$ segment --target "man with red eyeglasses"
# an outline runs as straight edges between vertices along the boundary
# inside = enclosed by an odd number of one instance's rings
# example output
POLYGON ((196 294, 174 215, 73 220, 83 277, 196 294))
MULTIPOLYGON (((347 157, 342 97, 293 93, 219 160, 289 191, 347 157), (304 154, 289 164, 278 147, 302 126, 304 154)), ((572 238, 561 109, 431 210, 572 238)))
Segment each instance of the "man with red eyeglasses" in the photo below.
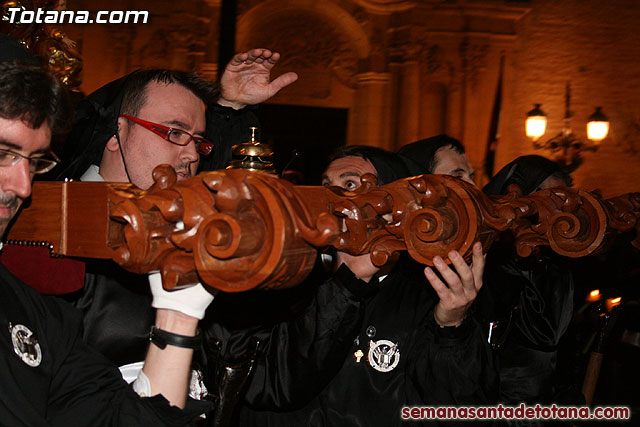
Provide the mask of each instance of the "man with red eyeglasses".
POLYGON ((161 164, 168 164, 174 167, 180 181, 195 174, 200 160, 204 158, 207 170, 225 167, 230 154, 231 145, 248 140, 249 125, 255 125, 255 119, 245 106, 263 102, 297 79, 296 73, 286 73, 270 82, 270 71, 279 59, 279 54, 266 49, 254 49, 234 56, 221 78, 220 91, 215 83, 205 81, 191 73, 158 69, 136 71, 99 89, 78 105, 72 131, 66 143, 66 152, 62 158, 70 160, 65 168, 58 174, 58 178, 130 182, 145 190, 152 185, 152 169, 161 164))
MULTIPOLYGON (((270 72, 280 55, 265 49, 254 49, 235 56, 226 68, 219 89, 217 84, 203 80, 191 73, 161 69, 137 71, 107 85, 90 95, 76 107, 73 127, 67 141, 67 152, 61 156, 67 159, 67 166, 57 177, 91 181, 130 182, 144 190, 153 184, 152 171, 159 164, 168 164, 174 168, 180 181, 196 174, 200 160, 205 158, 207 168, 220 168, 230 154, 231 144, 245 141, 237 129, 247 129, 256 121, 245 106, 263 102, 297 79, 296 73, 287 73, 271 81, 270 72)), ((149 329, 153 322, 151 303, 164 298, 158 275, 151 275, 149 280, 156 285, 150 294, 147 276, 129 273, 108 261, 87 261, 83 288, 74 294, 64 296, 83 312, 84 340, 120 367, 126 380, 135 379, 149 342, 149 329)), ((192 396, 201 397, 202 387, 195 380, 192 384, 192 396)), ((191 295, 185 304, 202 296, 191 295)))

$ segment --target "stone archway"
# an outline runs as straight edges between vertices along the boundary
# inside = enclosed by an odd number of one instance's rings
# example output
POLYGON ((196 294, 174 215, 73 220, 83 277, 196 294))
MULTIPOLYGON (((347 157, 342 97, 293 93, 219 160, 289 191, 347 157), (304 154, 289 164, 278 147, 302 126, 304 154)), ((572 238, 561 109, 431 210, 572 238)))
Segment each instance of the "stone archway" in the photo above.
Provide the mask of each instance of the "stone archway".
MULTIPOLYGON (((283 54, 275 74, 294 70, 299 76, 299 81, 272 99, 270 103, 300 107, 300 113, 307 110, 301 107, 318 107, 334 110, 346 111, 346 120, 338 123, 315 123, 313 131, 319 135, 305 135, 306 139, 315 137, 318 141, 307 140, 309 146, 325 144, 351 144, 361 142, 353 137, 358 134, 355 127, 362 127, 361 113, 359 64, 371 56, 371 43, 363 25, 349 11, 330 1, 300 0, 269 0, 260 2, 241 12, 237 22, 236 46, 239 52, 254 47, 267 47, 283 54), (346 129, 346 134, 337 140, 327 141, 331 136, 322 133, 328 125, 346 129)), ((327 110, 328 116, 333 115, 327 110)))
POLYGON ((358 65, 370 56, 371 48, 369 39, 363 27, 350 12, 330 1, 300 0, 268 0, 259 2, 245 2, 253 6, 243 10, 242 2, 237 23, 236 50, 243 51, 255 47, 266 47, 282 53, 282 57, 275 71, 276 75, 283 72, 294 71, 300 76, 298 81, 269 101, 269 105, 264 106, 258 111, 263 127, 265 142, 270 142, 276 151, 276 160, 286 161, 290 150, 296 149, 303 155, 296 162, 313 176, 305 177, 306 182, 314 182, 324 168, 328 154, 340 145, 352 143, 351 136, 356 133, 351 129, 358 120, 358 65))
POLYGON ((331 2, 318 2, 314 0, 268 0, 258 4, 240 15, 237 25, 237 50, 241 51, 253 47, 267 47, 278 51, 283 55, 277 71, 296 71, 300 76, 299 81, 285 92, 274 99, 274 103, 287 103, 300 105, 342 108, 352 108, 355 89, 358 60, 368 57, 371 49, 367 35, 361 26, 348 12, 331 2))

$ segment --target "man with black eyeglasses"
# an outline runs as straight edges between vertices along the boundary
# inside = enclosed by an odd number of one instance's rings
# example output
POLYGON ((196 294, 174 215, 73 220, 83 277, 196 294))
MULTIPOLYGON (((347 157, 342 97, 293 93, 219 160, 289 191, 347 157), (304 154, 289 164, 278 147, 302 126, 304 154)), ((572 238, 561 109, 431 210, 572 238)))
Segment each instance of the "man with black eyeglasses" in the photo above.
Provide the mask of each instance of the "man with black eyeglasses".
MULTIPOLYGON (((183 346, 151 344, 145 356, 144 366, 132 388, 123 381, 116 367, 81 341, 81 323, 79 314, 66 304, 50 297, 44 297, 23 283, 0 265, 0 424, 14 427, 59 426, 186 426, 201 413, 209 409, 211 405, 187 400, 188 380, 193 349, 183 346)), ((11 50, 21 48, 16 42, 0 39, 0 232, 2 236, 22 204, 31 194, 31 183, 34 175, 46 172, 56 165, 57 160, 50 147, 51 136, 67 122, 63 89, 54 78, 38 66, 21 64, 11 61, 11 50)), ((171 345, 179 335, 184 343, 199 341, 197 310, 204 311, 212 298, 200 298, 195 312, 176 310, 175 300, 170 298, 158 304, 152 322, 160 344, 164 338, 171 345)))
MULTIPOLYGON (((0 149, 0 167, 7 167, 14 166, 22 159, 28 160, 30 173, 35 174, 42 174, 47 172, 54 168, 60 160, 52 151, 45 154, 48 157, 27 157, 9 149, 0 149)), ((11 144, 5 144, 12 149, 20 149, 21 147, 11 144)))
MULTIPOLYGON (((22 150, 21 146, 4 139, 0 141, 0 168, 11 168, 17 165, 24 159, 28 167, 23 173, 30 176, 45 173, 54 168, 59 160, 50 150, 40 151, 30 156, 26 156, 16 151, 22 150)), ((20 185, 16 185, 12 190, 13 195, 4 192, 0 193, 0 227, 4 230, 17 212, 23 200, 29 196, 31 190, 30 181, 28 186, 24 185, 24 182, 19 182, 20 185)), ((5 119, 0 119, 1 123, 5 119)))

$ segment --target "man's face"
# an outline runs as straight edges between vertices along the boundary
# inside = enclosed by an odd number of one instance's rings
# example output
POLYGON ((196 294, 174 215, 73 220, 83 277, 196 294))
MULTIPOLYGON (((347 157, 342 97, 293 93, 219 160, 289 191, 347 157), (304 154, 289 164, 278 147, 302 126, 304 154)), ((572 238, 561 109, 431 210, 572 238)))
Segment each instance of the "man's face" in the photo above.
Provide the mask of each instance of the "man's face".
POLYGON ((473 181, 474 173, 465 155, 457 152, 448 145, 437 150, 435 156, 435 167, 432 174, 440 174, 452 176, 463 180, 475 186, 475 182, 473 181))
MULTIPOLYGON (((184 180, 194 175, 198 166, 199 156, 193 141, 184 147, 171 143, 162 137, 121 117, 118 122, 120 135, 126 163, 132 183, 140 188, 147 189, 153 184, 152 172, 155 167, 161 164, 169 164, 175 169, 179 180, 184 180)), ((186 131, 194 135, 203 135, 205 131, 205 104, 188 89, 181 85, 150 82, 146 88, 146 102, 137 114, 137 118, 169 127, 186 131)))
MULTIPOLYGON (((21 159, 13 166, 0 167, 0 236, 4 235, 7 225, 16 214, 23 201, 31 195, 31 186, 33 175, 30 171, 28 159, 21 159)), ((37 129, 33 129, 20 119, 8 119, 0 118, 0 148, 12 151, 28 157, 45 156, 50 150, 51 131, 48 124, 44 124, 37 129)))
MULTIPOLYGON (((334 160, 330 163, 323 175, 322 186, 337 186, 349 191, 353 191, 361 186, 361 176, 368 173, 377 176, 377 172, 371 162, 359 156, 348 156, 334 160)), ((338 251, 335 263, 336 270, 342 263, 346 264, 357 277, 368 282, 380 269, 373 265, 370 254, 358 255, 351 255, 345 252, 338 251)), ((341 230, 346 231, 346 225, 344 221, 341 224, 341 230)))
POLYGON ((322 185, 327 186, 337 186, 349 191, 353 191, 361 185, 360 177, 365 174, 369 173, 377 176, 376 170, 370 161, 358 156, 349 156, 337 159, 331 162, 323 175, 322 181, 322 185))

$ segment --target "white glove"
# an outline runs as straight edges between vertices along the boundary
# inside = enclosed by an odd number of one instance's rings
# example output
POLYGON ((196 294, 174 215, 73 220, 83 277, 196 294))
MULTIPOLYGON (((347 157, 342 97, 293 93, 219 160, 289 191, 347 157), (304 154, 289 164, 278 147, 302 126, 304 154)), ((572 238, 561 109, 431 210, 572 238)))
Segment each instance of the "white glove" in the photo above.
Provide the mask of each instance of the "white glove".
POLYGON ((199 283, 189 287, 178 290, 167 291, 162 286, 161 274, 158 272, 153 272, 148 275, 151 290, 153 298, 152 303, 152 307, 156 308, 169 309, 174 310, 195 318, 200 319, 204 318, 205 310, 214 299, 214 295, 208 291, 199 283))

